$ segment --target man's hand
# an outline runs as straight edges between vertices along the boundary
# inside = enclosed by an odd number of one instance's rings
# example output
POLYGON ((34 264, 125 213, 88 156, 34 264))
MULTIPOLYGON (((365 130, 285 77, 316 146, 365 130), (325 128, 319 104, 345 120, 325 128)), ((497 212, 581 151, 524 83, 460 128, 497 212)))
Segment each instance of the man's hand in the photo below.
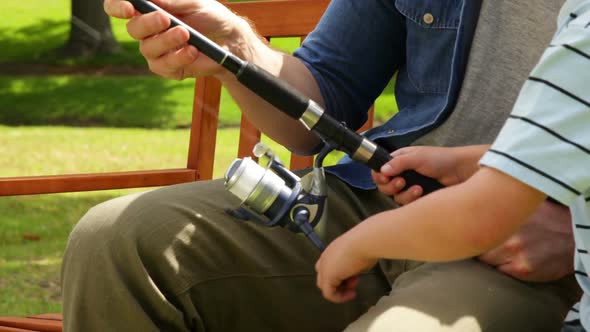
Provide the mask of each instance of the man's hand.
MULTIPOLYGON (((196 48, 187 44, 189 33, 185 28, 177 27, 167 30, 170 26, 170 19, 161 12, 153 12, 143 15, 136 12, 131 3, 121 0, 104 0, 104 6, 105 12, 112 17, 128 19, 127 30, 131 37, 140 41, 140 51, 147 60, 150 70, 161 76, 178 80, 203 75, 212 75, 224 73, 223 68, 207 57, 200 54, 196 48)), ((157 5, 183 21, 220 45, 236 52, 247 45, 241 38, 244 30, 250 29, 247 23, 217 1, 213 0, 151 0, 157 5)))
POLYGON ((515 278, 527 281, 543 282, 556 280, 573 273, 573 255, 575 250, 569 208, 545 201, 521 228, 518 232, 513 235, 506 241, 496 248, 479 256, 480 260, 515 278))

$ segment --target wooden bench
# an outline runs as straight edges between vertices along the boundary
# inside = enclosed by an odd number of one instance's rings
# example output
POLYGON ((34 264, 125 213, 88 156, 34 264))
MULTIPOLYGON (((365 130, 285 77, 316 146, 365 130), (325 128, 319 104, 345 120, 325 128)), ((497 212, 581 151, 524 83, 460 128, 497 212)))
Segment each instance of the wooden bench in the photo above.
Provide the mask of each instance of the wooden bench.
MULTIPOLYGON (((221 89, 221 84, 217 79, 210 77, 196 79, 194 96, 192 122, 186 168, 86 174, 0 178, 0 196, 40 194, 113 189, 159 186, 210 179, 213 175, 214 158, 221 89)), ((238 3, 227 3, 227 6, 240 15, 246 17, 254 23, 259 33, 268 39, 276 37, 305 37, 315 26, 330 0, 277 0, 275 1, 258 1, 238 3)), ((61 314, 44 314, 26 317, 0 317, 0 331, 61 331, 61 314)), ((249 123, 246 119, 242 117, 239 140, 238 157, 250 156, 253 146, 260 140, 260 132, 249 123)), ((311 166, 314 158, 292 155, 290 167, 296 169, 311 166)), ((372 111, 368 121, 361 130, 370 129, 372 122, 372 111)))

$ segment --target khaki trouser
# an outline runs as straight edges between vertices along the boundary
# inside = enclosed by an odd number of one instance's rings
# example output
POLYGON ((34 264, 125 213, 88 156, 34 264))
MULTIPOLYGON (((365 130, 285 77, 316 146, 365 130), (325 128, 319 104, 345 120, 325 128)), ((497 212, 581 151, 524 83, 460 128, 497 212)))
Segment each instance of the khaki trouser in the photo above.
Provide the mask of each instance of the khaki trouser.
MULTIPOLYGON (((325 301, 316 287, 314 265, 320 253, 305 237, 282 228, 269 228, 231 218, 223 210, 237 207, 238 201, 224 190, 221 180, 178 185, 118 198, 93 207, 72 231, 64 259, 62 278, 64 301, 64 331, 341 331, 351 324, 346 331, 558 331, 569 306, 577 299, 579 290, 572 278, 549 284, 527 284, 508 277, 475 260, 441 264, 423 264, 405 261, 383 261, 380 267, 362 275, 356 301, 338 305, 325 301)), ((327 238, 335 237, 372 214, 393 207, 392 200, 376 191, 355 191, 329 175, 329 219, 326 224, 327 238)))

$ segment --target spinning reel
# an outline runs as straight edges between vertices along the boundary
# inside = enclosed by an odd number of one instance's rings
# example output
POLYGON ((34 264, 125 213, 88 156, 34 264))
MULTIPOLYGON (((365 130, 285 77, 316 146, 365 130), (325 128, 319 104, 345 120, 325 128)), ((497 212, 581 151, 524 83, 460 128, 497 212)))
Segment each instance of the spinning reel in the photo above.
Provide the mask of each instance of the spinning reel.
POLYGON ((324 169, 322 165, 324 157, 333 149, 325 148, 318 156, 313 170, 302 178, 287 169, 269 147, 262 143, 258 143, 253 150, 253 154, 258 158, 267 160, 265 168, 248 157, 235 159, 226 172, 225 177, 225 188, 241 200, 240 206, 236 209, 225 210, 233 216, 245 220, 249 220, 268 227, 281 226, 295 232, 300 232, 310 239, 315 246, 321 251, 326 247, 314 229, 325 218, 324 214, 327 194, 324 169))

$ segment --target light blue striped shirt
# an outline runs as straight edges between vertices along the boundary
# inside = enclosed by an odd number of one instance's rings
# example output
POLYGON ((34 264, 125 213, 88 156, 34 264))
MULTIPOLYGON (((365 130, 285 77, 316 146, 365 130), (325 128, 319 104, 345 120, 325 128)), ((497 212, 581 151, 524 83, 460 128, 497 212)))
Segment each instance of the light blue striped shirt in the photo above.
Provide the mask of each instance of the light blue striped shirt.
POLYGON ((551 43, 523 86, 512 113, 491 148, 479 162, 483 165, 495 168, 543 192, 571 208, 576 246, 575 264, 576 276, 584 292, 580 305, 566 319, 566 324, 575 324, 578 317, 585 328, 590 331, 590 282, 587 271, 590 271, 590 197, 590 0, 567 0, 559 14, 557 31, 551 43))

